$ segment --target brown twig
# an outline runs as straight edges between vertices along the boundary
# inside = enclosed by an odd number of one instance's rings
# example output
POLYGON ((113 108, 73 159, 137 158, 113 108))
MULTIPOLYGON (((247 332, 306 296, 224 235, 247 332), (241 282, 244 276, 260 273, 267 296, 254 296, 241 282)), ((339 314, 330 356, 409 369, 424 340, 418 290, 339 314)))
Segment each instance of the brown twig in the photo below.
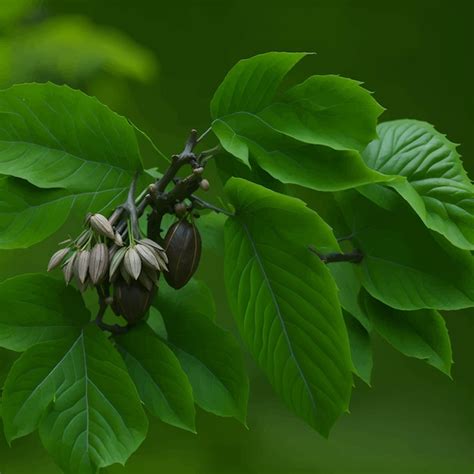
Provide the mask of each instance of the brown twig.
POLYGON ((351 252, 345 253, 333 253, 323 254, 318 251, 314 246, 309 246, 308 249, 313 253, 319 257, 322 262, 326 264, 333 263, 341 262, 360 263, 363 259, 363 254, 359 250, 355 250, 351 252))

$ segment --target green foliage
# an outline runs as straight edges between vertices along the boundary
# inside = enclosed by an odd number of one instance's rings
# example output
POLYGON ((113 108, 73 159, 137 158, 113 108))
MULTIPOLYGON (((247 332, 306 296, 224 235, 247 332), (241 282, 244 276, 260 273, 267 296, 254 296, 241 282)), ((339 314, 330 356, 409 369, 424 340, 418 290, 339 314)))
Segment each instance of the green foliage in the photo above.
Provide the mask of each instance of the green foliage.
POLYGON ((229 72, 216 91, 211 102, 211 117, 214 119, 240 111, 257 112, 270 104, 281 82, 288 72, 308 53, 280 52, 270 52, 239 61, 229 72))
POLYGON ((38 242, 56 231, 65 221, 72 211, 83 213, 89 209, 104 212, 123 202, 133 174, 143 169, 134 130, 127 120, 111 111, 95 99, 67 87, 50 84, 31 84, 15 86, 0 93, 0 173, 20 178, 0 181, 0 211, 0 242, 3 248, 26 247, 38 242), (32 217, 32 205, 37 206, 40 211, 32 217), (41 213, 51 215, 52 219, 41 219, 41 213), (29 186, 20 180, 25 180, 34 186, 29 186), (42 221, 41 232, 36 231, 42 221))
MULTIPOLYGON (((278 90, 286 75, 307 53, 271 53, 242 60, 231 70, 217 90, 211 104, 211 129, 222 147, 192 154, 198 138, 193 131, 183 153, 172 158, 167 169, 148 170, 134 185, 116 221, 95 215, 79 238, 71 241, 57 265, 66 264, 82 291, 93 285, 99 294, 99 311, 93 321, 79 292, 46 275, 26 274, 0 282, 0 347, 22 353, 13 365, 2 363, 0 380, 5 379, 1 409, 6 438, 10 441, 38 430, 43 444, 66 474, 91 474, 114 463, 124 463, 146 437, 147 420, 143 407, 166 423, 195 433, 195 404, 209 412, 246 423, 249 383, 239 343, 217 324, 213 294, 204 282, 194 279, 178 291, 167 286, 156 270, 166 271, 164 232, 178 217, 189 219, 201 233, 204 250, 224 258, 224 273, 229 303, 243 341, 288 407, 326 437, 339 415, 348 410, 354 374, 370 385, 373 362, 371 339, 377 333, 403 354, 423 360, 449 375, 452 359, 449 336, 440 311, 474 307, 473 190, 454 145, 427 123, 404 119, 375 126, 383 109, 357 81, 335 76, 313 76, 288 90, 278 90), (202 175, 207 162, 215 153, 218 171, 226 185, 219 214, 204 214, 197 220, 188 214, 219 208, 196 200, 195 192, 209 187, 202 175), (132 270, 111 276, 109 254, 125 243, 117 253, 132 270), (108 323, 107 306, 128 312, 127 327, 108 323), (155 241, 136 245, 146 231, 146 212, 151 206, 150 235, 155 241), (193 167, 185 179, 177 174, 183 164, 193 167), (79 255, 70 267, 67 257, 79 255), (129 284, 132 273, 141 280, 129 284)), ((87 211, 109 213, 124 202, 134 175, 143 171, 135 126, 91 97, 67 87, 49 84, 23 84, 0 92, 0 250, 31 247, 61 229, 68 219, 79 228, 87 211)), ((134 48, 99 36, 103 49, 90 47, 95 66, 121 70, 134 48), (123 62, 109 63, 104 59, 122 55, 123 62)), ((72 40, 65 46, 75 50, 78 40, 96 38, 87 24, 58 22, 41 26, 45 46, 64 27, 72 40)), ((138 55, 134 74, 141 75, 138 55)), ((80 78, 81 60, 73 74, 80 78)), ((200 252, 193 248, 192 266, 200 252)), ((98 309, 88 298, 88 308, 98 309)))
POLYGON ((348 408, 352 380, 348 340, 337 298, 336 288, 329 272, 317 258, 308 256, 307 244, 311 243, 313 235, 318 235, 330 245, 335 241, 327 225, 301 201, 278 194, 246 181, 234 178, 227 183, 226 189, 229 199, 236 209, 236 217, 228 220, 225 231, 226 246, 225 265, 228 297, 243 339, 281 397, 297 414, 326 436, 337 417, 348 408))
MULTIPOLYGON (((474 188, 462 165, 460 157, 456 150, 456 146, 429 124, 413 120, 399 120, 380 124, 378 128, 379 138, 371 143, 362 155, 369 166, 383 173, 403 176, 407 179, 394 181, 391 185, 410 205, 420 217, 427 227, 444 235, 451 243, 460 248, 470 250, 474 250, 474 188)), ((389 191, 378 189, 379 193, 389 191)))
POLYGON ((474 303, 474 263, 470 253, 450 246, 443 238, 436 235, 426 228, 415 213, 399 198, 391 211, 383 209, 361 195, 351 192, 341 198, 341 204, 354 237, 357 247, 362 250, 364 257, 359 269, 362 283, 372 296, 397 309, 412 310, 425 308, 451 310, 472 307, 474 303))
POLYGON ((82 303, 82 299, 78 293, 71 288, 65 287, 62 281, 55 280, 47 276, 36 274, 29 275, 25 274, 0 282, 0 307, 4 308, 0 313, 0 347, 16 351, 23 351, 40 342, 50 342, 77 334, 78 330, 90 320, 90 315, 82 303))
POLYGON ((334 191, 390 179, 367 168, 359 154, 376 135, 375 129, 377 118, 383 110, 371 96, 355 81, 335 76, 313 76, 303 83, 290 89, 276 100, 274 96, 282 79, 303 55, 294 53, 267 53, 239 62, 228 74, 216 92, 211 104, 212 126, 224 149, 250 167, 250 157, 255 158, 256 164, 275 178, 285 183, 296 184, 323 191, 334 191), (261 79, 271 73, 272 77, 268 80, 261 79))
POLYGON ((118 462, 124 463, 131 453, 135 451, 146 435, 147 421, 140 405, 137 393, 121 359, 103 333, 95 327, 86 327, 73 337, 69 337, 53 342, 38 344, 27 350, 15 363, 6 380, 3 399, 3 419, 7 438, 11 440, 27 434, 38 428, 44 445, 62 468, 67 472, 84 473, 95 473, 97 469, 118 462))
POLYGON ((355 374, 363 380, 366 384, 370 386, 371 376, 373 365, 373 360, 370 334, 364 326, 355 318, 348 313, 344 311, 344 317, 349 338, 351 350, 351 356, 353 364, 353 370, 355 374))
POLYGON ((261 111, 260 115, 263 120, 282 133, 303 142, 318 145, 324 145, 336 150, 363 150, 367 144, 377 136, 375 129, 377 122, 377 117, 382 113, 383 109, 371 96, 369 92, 362 88, 360 82, 334 75, 312 76, 302 83, 288 90, 273 104, 261 111))
POLYGON ((207 290, 202 285, 195 282, 193 288, 186 287, 178 292, 168 287, 162 288, 160 294, 154 303, 163 317, 167 332, 167 343, 175 353, 188 377, 193 389, 195 402, 205 410, 223 417, 234 417, 245 424, 248 398, 248 381, 239 347, 232 335, 214 324, 215 310, 212 299, 206 299, 207 290))
POLYGON ((194 419, 195 415, 193 393, 187 377, 183 371, 177 358, 164 342, 160 340, 146 324, 141 324, 137 329, 117 338, 117 345, 123 357, 129 372, 136 385, 141 399, 151 413, 169 424, 195 432, 194 419))
POLYGON ((296 184, 316 190, 325 191, 336 191, 375 182, 386 181, 388 177, 367 168, 358 152, 353 150, 337 150, 323 146, 306 144, 279 133, 260 118, 245 112, 232 115, 214 122, 213 129, 220 140, 223 147, 230 153, 248 163, 250 154, 258 165, 272 176, 283 183, 296 184))
POLYGON ((375 330, 399 351, 408 356, 426 360, 430 364, 449 376, 452 362, 452 354, 450 340, 444 319, 438 311, 431 310, 402 311, 387 306, 371 297, 368 293, 362 292, 361 297, 362 303, 373 324, 375 330))

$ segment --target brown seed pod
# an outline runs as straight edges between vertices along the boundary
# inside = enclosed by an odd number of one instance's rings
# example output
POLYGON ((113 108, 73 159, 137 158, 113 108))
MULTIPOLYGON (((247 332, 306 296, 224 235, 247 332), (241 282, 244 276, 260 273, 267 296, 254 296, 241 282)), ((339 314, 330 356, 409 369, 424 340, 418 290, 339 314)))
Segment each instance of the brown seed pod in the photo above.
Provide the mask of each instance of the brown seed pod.
POLYGON ((139 281, 131 281, 128 285, 123 279, 119 278, 114 285, 114 302, 112 306, 115 313, 124 317, 130 324, 134 324, 141 320, 145 315, 150 307, 156 292, 156 286, 154 285, 149 289, 145 288, 139 281))
POLYGON ((168 259, 168 272, 164 273, 165 278, 169 285, 176 289, 183 287, 188 282, 195 272, 198 266, 201 254, 201 237, 195 225, 190 223, 185 218, 170 227, 165 238, 165 248, 168 259))

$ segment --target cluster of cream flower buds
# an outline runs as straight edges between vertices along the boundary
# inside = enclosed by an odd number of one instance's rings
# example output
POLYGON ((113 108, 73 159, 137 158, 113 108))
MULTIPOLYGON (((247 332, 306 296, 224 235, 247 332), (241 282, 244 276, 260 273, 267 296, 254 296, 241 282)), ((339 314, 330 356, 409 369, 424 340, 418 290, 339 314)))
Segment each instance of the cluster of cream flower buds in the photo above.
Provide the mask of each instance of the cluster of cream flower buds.
POLYGON ((111 260, 109 272, 109 280, 113 283, 120 275, 128 284, 133 280, 137 280, 146 288, 150 290, 157 281, 159 272, 168 270, 167 264, 168 260, 167 256, 163 248, 155 242, 145 237, 126 247, 112 247, 111 252, 111 260))
POLYGON ((68 241, 69 245, 59 250, 51 257, 48 267, 48 272, 61 265, 67 285, 74 279, 82 292, 90 286, 96 286, 107 282, 114 283, 119 277, 129 284, 133 280, 140 282, 146 289, 151 290, 157 281, 159 272, 167 270, 168 259, 164 250, 160 245, 149 239, 132 240, 129 244, 125 246, 121 235, 115 231, 106 217, 100 214, 94 214, 87 217, 86 222, 87 228, 74 242, 68 241))

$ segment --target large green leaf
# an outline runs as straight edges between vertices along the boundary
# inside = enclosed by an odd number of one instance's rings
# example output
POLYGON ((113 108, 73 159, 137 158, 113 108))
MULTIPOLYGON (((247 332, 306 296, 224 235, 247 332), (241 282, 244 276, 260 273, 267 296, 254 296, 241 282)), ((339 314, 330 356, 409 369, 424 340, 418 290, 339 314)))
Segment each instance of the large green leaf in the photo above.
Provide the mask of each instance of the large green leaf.
POLYGON ((177 291, 164 286, 155 300, 154 304, 160 312, 165 322, 168 345, 173 349, 190 381, 196 403, 205 410, 220 416, 229 417, 235 417, 245 424, 249 387, 241 352, 237 342, 231 334, 217 326, 213 323, 214 313, 213 305, 206 303, 206 292, 188 292, 181 290, 177 291))
POLYGON ((0 342, 0 346, 15 351, 23 351, 40 342, 52 341, 73 335, 90 320, 90 315, 83 303, 80 293, 70 287, 66 287, 63 282, 41 274, 24 274, 7 280, 0 283, 0 342))
POLYGON ((261 118, 277 130, 302 142, 320 145, 324 145, 337 150, 363 150, 369 142, 377 137, 376 131, 377 119, 384 109, 379 105, 368 91, 361 87, 361 83, 348 78, 332 75, 315 75, 285 92, 278 100, 267 107, 259 113, 261 118))
POLYGON ((57 229, 65 220, 72 209, 101 211, 108 209, 124 200, 126 192, 134 173, 141 170, 142 166, 134 130, 127 120, 114 113, 95 99, 67 87, 50 84, 24 84, 0 92, 0 173, 23 179, 34 185, 29 187, 17 180, 3 181, 0 190, 0 202, 8 200, 7 192, 13 195, 13 200, 0 206, 0 232, 6 248, 23 247, 39 241, 57 229), (30 208, 32 204, 42 211, 55 214, 54 222, 37 233, 37 216, 32 216, 30 208), (43 192, 39 193, 35 187, 52 189, 49 193, 43 192), (35 225, 31 230, 28 226, 31 218, 35 225))
POLYGON ((134 381, 142 401, 152 414, 158 417, 163 421, 172 425, 195 432, 195 418, 194 401, 191 386, 186 375, 183 371, 177 358, 164 342, 145 324, 141 324, 126 334, 116 337, 117 344, 127 366, 129 373, 134 381))
POLYGON ((215 119, 239 111, 256 112, 270 104, 281 82, 288 72, 308 53, 290 52, 269 52, 239 61, 228 73, 216 91, 211 102, 211 117, 215 119))
POLYGON ((373 359, 370 334, 364 326, 355 318, 350 314, 344 311, 344 317, 349 338, 351 350, 351 355, 354 373, 370 387, 371 377, 373 366, 373 359))
POLYGON ((3 398, 3 419, 6 436, 10 440, 26 435, 38 427, 42 442, 64 472, 74 474, 95 474, 99 468, 116 463, 124 463, 143 441, 147 430, 147 421, 134 385, 120 356, 102 332, 94 326, 88 326, 74 337, 36 345, 27 350, 15 363, 6 380, 3 398))
POLYGON ((392 308, 371 297, 366 291, 360 295, 361 302, 370 318, 376 331, 399 351, 407 356, 425 360, 431 365, 450 376, 452 354, 450 340, 444 319, 439 312, 432 310, 403 311, 392 308))
POLYGON ((369 166, 383 173, 404 176, 406 180, 390 183, 413 208, 428 227, 442 234, 453 244, 464 249, 474 250, 474 188, 463 167, 462 162, 454 144, 427 123, 414 120, 399 120, 380 124, 378 128, 379 138, 371 143, 362 155, 369 166))
POLYGON ((401 198, 397 197, 398 206, 393 206, 391 212, 379 207, 358 193, 348 192, 340 199, 348 224, 351 228, 356 244, 362 251, 364 255, 362 263, 356 267, 360 272, 363 285, 372 296, 388 305, 398 309, 411 310, 427 308, 452 310, 474 306, 474 262, 470 252, 452 247, 443 237, 429 231, 414 212, 401 198))
POLYGON ((226 284, 230 303, 242 336, 256 360, 266 373, 274 387, 289 407, 321 433, 327 435, 336 418, 348 408, 352 380, 349 343, 337 296, 337 288, 327 268, 317 257, 309 253, 308 247, 318 235, 319 247, 335 248, 336 243, 329 226, 299 200, 282 195, 241 179, 232 178, 226 185, 227 194, 236 211, 236 217, 227 219, 225 230, 226 253, 225 258, 226 284))
POLYGON ((385 182, 391 178, 368 168, 357 151, 350 150, 344 151, 336 150, 326 146, 310 145, 281 134, 258 116, 245 112, 240 112, 213 121, 213 129, 226 151, 237 157, 244 162, 248 163, 251 155, 255 159, 256 163, 273 177, 284 183, 295 184, 321 191, 337 191, 376 182, 385 182))

